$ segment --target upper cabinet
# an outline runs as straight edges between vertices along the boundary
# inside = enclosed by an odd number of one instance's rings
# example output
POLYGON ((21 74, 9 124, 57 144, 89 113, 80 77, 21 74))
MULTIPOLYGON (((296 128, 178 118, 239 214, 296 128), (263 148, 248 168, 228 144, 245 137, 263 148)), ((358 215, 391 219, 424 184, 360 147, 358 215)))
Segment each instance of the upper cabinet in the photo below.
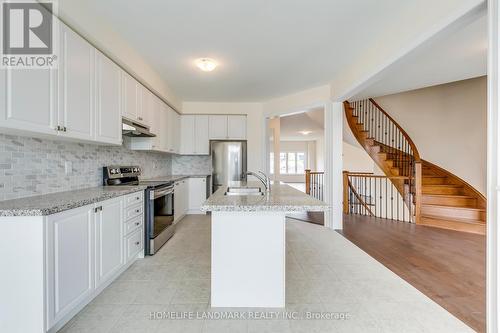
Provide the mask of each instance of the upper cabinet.
POLYGON ((246 115, 209 115, 209 139, 214 140, 224 140, 233 139, 242 140, 246 139, 246 115))
POLYGON ((0 110, 0 127, 15 132, 22 131, 43 134, 56 135, 59 133, 58 126, 57 113, 57 70, 53 69, 39 69, 35 70, 13 69, 0 69, 0 87, 1 91, 0 110))
POLYGON ((209 155, 209 117, 205 115, 181 115, 181 154, 192 155, 209 155))
POLYGON ((59 93, 58 124, 63 127, 62 133, 64 136, 91 141, 94 137, 94 121, 95 75, 94 67, 95 49, 87 42, 66 26, 61 25, 61 51, 59 77, 59 93))
POLYGON ((121 126, 121 98, 122 94, 121 87, 121 79, 122 71, 115 63, 98 51, 96 51, 96 84, 97 88, 96 119, 96 141, 114 144, 121 144, 122 135, 121 126))
POLYGON ((223 140, 228 139, 227 124, 227 115, 210 115, 209 118, 209 138, 212 139, 221 139, 223 140))
POLYGON ((246 116, 242 115, 228 115, 227 118, 227 134, 228 138, 233 139, 239 139, 243 140, 246 139, 246 131, 247 125, 246 120, 246 116))
POLYGON ((150 127, 150 119, 149 117, 151 114, 150 110, 152 106, 153 95, 148 89, 141 85, 139 87, 139 99, 140 101, 138 110, 138 116, 137 118, 139 122, 149 127, 150 127))
POLYGON ((122 87, 123 95, 122 116, 132 121, 142 122, 139 118, 140 98, 140 85, 132 76, 127 73, 123 71, 122 74, 122 87))

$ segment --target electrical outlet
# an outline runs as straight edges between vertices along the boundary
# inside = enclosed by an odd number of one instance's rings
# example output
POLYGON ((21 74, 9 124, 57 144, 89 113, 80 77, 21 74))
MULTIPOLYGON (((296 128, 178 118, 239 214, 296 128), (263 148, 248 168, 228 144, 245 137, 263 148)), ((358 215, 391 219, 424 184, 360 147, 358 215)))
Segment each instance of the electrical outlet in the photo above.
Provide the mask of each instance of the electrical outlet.
POLYGON ((65 164, 65 174, 67 175, 71 175, 73 171, 72 168, 72 162, 70 161, 66 161, 65 164))

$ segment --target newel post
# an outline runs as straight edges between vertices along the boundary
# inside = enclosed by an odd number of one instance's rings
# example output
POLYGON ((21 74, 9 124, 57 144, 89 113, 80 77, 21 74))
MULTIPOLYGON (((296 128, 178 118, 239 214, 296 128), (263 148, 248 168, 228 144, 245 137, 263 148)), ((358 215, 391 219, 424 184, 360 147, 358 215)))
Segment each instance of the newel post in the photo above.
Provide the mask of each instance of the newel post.
POLYGON ((348 188, 348 176, 349 172, 347 171, 343 171, 343 212, 344 214, 348 214, 349 212, 348 193, 349 189, 348 188))
POLYGON ((306 194, 310 194, 310 190, 311 176, 311 171, 310 169, 306 169, 305 172, 305 184, 306 194))
POLYGON ((421 214, 421 210, 422 188, 422 163, 420 162, 416 162, 415 165, 415 223, 419 224, 420 222, 421 214))

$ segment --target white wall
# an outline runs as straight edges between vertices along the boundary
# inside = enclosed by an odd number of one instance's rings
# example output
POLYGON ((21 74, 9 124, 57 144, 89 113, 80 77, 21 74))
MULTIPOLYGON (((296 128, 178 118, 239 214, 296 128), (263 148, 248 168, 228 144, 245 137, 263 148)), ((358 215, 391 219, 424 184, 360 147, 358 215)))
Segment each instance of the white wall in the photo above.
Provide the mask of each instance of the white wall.
POLYGON ((471 79, 382 97, 374 98, 407 132, 415 143, 422 158, 451 172, 463 179, 482 193, 486 194, 486 157, 487 149, 486 145, 487 123, 487 86, 486 77, 471 79))
POLYGON ((262 113, 262 104, 258 103, 227 103, 205 102, 184 102, 182 108, 182 112, 188 114, 247 114, 247 140, 248 170, 256 171, 259 170, 265 170, 262 158, 264 153, 265 143, 264 141, 265 129, 264 119, 262 113))
POLYGON ((180 111, 182 107, 181 101, 162 78, 147 62, 140 54, 137 50, 133 48, 105 22, 98 19, 95 13, 89 11, 83 0, 65 0, 57 2, 58 16, 66 23, 94 45, 126 70, 131 73, 149 88, 167 100, 169 103, 180 111))
POLYGON ((343 170, 351 172, 358 172, 377 173, 375 167, 375 163, 362 147, 358 145, 356 146, 353 145, 344 141, 343 144, 343 170))

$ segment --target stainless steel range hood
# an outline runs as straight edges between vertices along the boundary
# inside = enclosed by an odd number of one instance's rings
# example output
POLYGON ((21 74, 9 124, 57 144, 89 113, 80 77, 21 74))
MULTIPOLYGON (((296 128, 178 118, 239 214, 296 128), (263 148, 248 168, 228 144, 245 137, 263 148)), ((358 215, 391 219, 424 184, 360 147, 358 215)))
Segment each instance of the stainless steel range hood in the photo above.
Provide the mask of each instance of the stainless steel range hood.
POLYGON ((155 137, 156 135, 150 132, 148 127, 131 121, 123 118, 122 121, 122 135, 124 136, 135 137, 155 137))

